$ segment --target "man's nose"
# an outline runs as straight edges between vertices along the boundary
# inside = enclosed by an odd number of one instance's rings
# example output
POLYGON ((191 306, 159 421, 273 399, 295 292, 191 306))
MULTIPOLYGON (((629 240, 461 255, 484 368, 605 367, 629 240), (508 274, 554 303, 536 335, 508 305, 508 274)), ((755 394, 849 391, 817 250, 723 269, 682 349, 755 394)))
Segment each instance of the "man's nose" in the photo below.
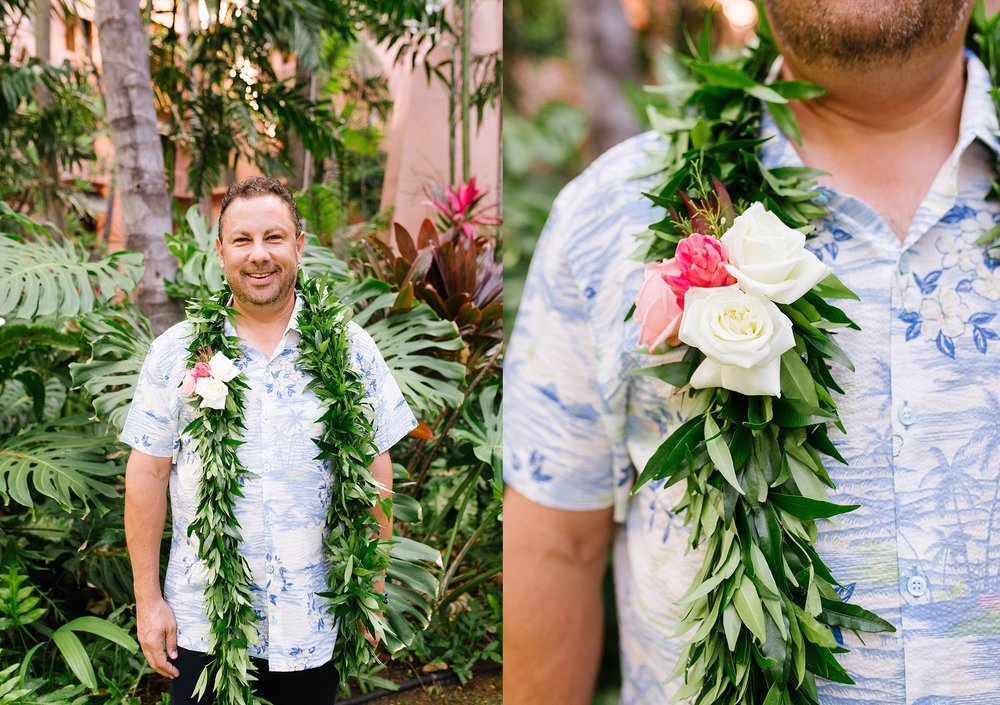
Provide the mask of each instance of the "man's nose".
POLYGON ((258 261, 269 259, 269 253, 262 238, 258 240, 254 240, 250 256, 251 260, 258 261))

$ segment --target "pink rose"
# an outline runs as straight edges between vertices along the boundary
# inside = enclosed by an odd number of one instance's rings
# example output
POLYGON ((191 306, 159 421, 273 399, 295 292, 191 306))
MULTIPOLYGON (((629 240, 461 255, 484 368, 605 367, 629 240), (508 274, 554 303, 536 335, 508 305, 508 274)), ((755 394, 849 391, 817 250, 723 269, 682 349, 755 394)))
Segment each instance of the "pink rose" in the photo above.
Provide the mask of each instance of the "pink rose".
POLYGON ((678 297, 682 309, 684 293, 691 287, 712 288, 727 286, 734 284, 736 280, 724 266, 728 261, 726 249, 719 240, 696 232, 680 241, 677 246, 674 259, 681 274, 668 276, 667 281, 678 297))
POLYGON ((182 391, 185 396, 194 396, 196 385, 196 379, 192 371, 188 371, 184 377, 182 391))
POLYGON ((208 377, 212 376, 209 364, 202 362, 197 362, 190 374, 196 379, 208 377))
POLYGON ((674 259, 668 259, 658 263, 648 264, 645 269, 645 280, 637 295, 635 315, 641 326, 639 344, 647 346, 650 353, 663 342, 673 345, 679 344, 678 336, 682 312, 682 308, 674 291, 667 282, 667 278, 678 275, 679 271, 674 259))

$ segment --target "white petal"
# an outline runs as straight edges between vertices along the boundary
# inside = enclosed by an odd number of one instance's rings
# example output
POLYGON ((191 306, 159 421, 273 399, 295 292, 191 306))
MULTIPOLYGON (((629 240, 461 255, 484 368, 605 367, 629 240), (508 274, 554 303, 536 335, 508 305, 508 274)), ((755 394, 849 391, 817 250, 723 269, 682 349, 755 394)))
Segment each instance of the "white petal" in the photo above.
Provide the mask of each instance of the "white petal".
POLYGON ((750 396, 780 396, 780 360, 776 359, 763 365, 747 369, 730 366, 721 367, 721 387, 750 396))
POLYGON ((793 286, 778 298, 771 297, 776 303, 789 304, 799 299, 807 292, 833 272, 832 268, 822 262, 811 252, 806 250, 801 255, 795 267, 789 276, 789 281, 793 282, 793 286))
POLYGON ((726 265, 727 270, 736 278, 739 286, 743 291, 749 294, 757 294, 776 302, 785 303, 784 299, 787 292, 791 290, 794 285, 793 281, 786 281, 776 284, 770 284, 757 281, 742 271, 730 265, 726 265))
POLYGON ((722 386, 722 368, 710 359, 706 359, 701 363, 692 376, 690 383, 692 387, 697 389, 708 388, 713 388, 722 386))

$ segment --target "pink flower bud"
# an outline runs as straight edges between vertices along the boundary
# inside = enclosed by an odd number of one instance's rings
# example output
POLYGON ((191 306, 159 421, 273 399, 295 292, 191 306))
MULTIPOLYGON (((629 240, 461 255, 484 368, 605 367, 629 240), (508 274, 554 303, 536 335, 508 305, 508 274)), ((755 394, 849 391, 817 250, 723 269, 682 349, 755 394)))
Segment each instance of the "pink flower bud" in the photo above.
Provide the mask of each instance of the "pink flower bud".
POLYGON ((193 396, 196 388, 196 379, 192 371, 188 371, 184 377, 182 391, 185 396, 193 396))
POLYGON ((203 362, 195 363, 194 369, 190 373, 194 379, 209 377, 211 376, 211 370, 209 365, 203 362))
POLYGON ((679 344, 678 334, 682 312, 682 308, 674 291, 667 281, 669 277, 677 275, 679 271, 673 258, 661 262, 648 264, 645 269, 645 280, 637 295, 635 317, 641 324, 639 344, 647 346, 650 353, 663 342, 673 345, 679 344))

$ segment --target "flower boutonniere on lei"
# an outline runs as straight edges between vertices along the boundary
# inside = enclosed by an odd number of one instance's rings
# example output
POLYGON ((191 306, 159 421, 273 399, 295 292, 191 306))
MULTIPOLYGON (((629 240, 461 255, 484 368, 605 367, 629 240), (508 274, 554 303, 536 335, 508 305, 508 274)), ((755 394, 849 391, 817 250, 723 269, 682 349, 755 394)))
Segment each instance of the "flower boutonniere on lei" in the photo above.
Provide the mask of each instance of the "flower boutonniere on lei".
POLYGON ((637 370, 659 378, 692 396, 693 414, 662 443, 640 473, 634 491, 656 479, 668 486, 686 481, 686 493, 679 507, 691 529, 691 546, 704 549, 704 563, 691 589, 678 603, 684 607, 682 630, 692 635, 673 675, 685 678, 676 698, 692 697, 697 703, 816 703, 815 676, 852 683, 833 655, 841 651, 829 626, 858 631, 893 631, 892 625, 857 605, 843 602, 835 589, 836 581, 813 547, 817 534, 816 522, 858 508, 832 503, 827 492, 834 487, 819 454, 845 462, 828 437, 828 423, 842 429, 832 392, 842 393, 831 374, 829 363, 851 364, 834 339, 834 330, 858 327, 827 299, 856 298, 805 246, 806 237, 756 201, 738 213, 723 185, 714 178, 712 192, 695 199, 684 194, 687 218, 672 212, 677 241, 673 255, 647 264, 633 312, 640 324, 639 343, 651 354, 672 346, 684 349, 682 360, 637 370))
POLYGON ((207 348, 199 353, 200 358, 207 361, 199 361, 185 374, 183 382, 183 392, 186 397, 192 398, 199 408, 225 409, 229 393, 228 382, 242 374, 231 359, 219 352, 212 355, 210 349, 207 348), (198 404, 196 397, 201 397, 198 404))

